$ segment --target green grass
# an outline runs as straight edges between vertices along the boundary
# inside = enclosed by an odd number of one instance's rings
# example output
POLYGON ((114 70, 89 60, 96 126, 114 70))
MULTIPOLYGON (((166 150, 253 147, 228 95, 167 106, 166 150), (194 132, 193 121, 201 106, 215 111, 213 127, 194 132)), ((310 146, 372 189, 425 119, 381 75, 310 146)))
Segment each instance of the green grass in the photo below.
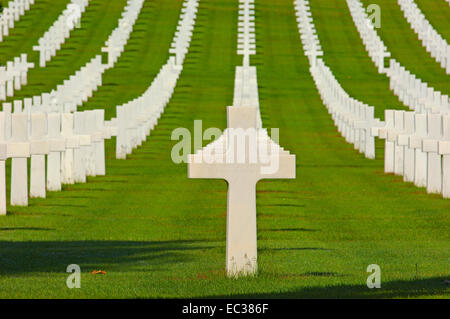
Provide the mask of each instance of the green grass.
MULTIPOLYGON (((28 208, 8 207, 8 215, 0 219, 0 298, 47 298, 240 297, 286 297, 437 298, 450 297, 443 282, 449 275, 449 218, 450 202, 403 182, 401 177, 383 174, 382 145, 377 143, 377 160, 366 160, 340 137, 319 97, 308 71, 308 63, 302 51, 291 0, 256 0, 257 55, 251 63, 258 66, 261 109, 265 128, 280 127, 280 144, 297 156, 297 180, 261 181, 257 188, 259 273, 255 278, 233 280, 225 278, 226 182, 188 179, 186 165, 175 165, 170 159, 170 150, 176 142, 170 140, 172 129, 179 127, 193 128, 194 119, 202 119, 204 128, 213 127, 226 128, 226 106, 232 103, 234 67, 242 62, 236 53, 237 0, 202 0, 189 55, 171 102, 147 142, 124 161, 114 160, 114 138, 107 143, 107 176, 88 179, 88 183, 64 187, 64 192, 49 193, 47 199, 31 200, 28 208), (67 264, 80 264, 82 271, 82 289, 68 289, 65 284, 67 264), (367 265, 380 264, 382 272, 382 289, 371 290, 366 287, 367 265), (91 275, 93 269, 105 269, 108 275, 91 275)), ((319 31, 326 61, 341 81, 349 74, 365 81, 376 74, 368 59, 364 56, 355 31, 348 27, 351 21, 345 8, 330 0, 330 12, 313 4, 313 17, 322 24, 319 31), (329 15, 341 16, 345 21, 334 26, 336 34, 348 31, 348 45, 332 38, 329 15), (353 43, 358 52, 352 58, 348 46, 353 43), (345 48, 344 59, 339 60, 339 50, 345 48), (366 68, 355 68, 358 63, 366 64, 366 68)), ((167 39, 151 42, 133 33, 130 49, 117 64, 122 68, 107 76, 116 90, 100 90, 94 99, 107 108, 140 93, 151 80, 140 73, 143 64, 151 75, 168 56, 154 58, 151 53, 163 54, 172 36, 167 30, 167 39), (133 73, 140 78, 139 86, 127 89, 128 82, 135 81, 133 73), (135 56, 142 56, 142 65, 132 61, 135 56)), ((378 77, 358 89, 359 81, 345 81, 345 88, 364 100, 369 99, 377 107, 383 107, 384 100, 395 102, 388 91, 378 98, 373 90, 386 91, 386 79, 378 77)), ((176 6, 169 10, 165 0, 154 0, 152 8, 144 13, 150 17, 166 8, 169 16, 158 20, 162 28, 174 29, 173 25, 163 23, 177 19, 176 6)), ((149 38, 155 38, 162 30, 145 21, 138 20, 139 28, 145 28, 149 38)))

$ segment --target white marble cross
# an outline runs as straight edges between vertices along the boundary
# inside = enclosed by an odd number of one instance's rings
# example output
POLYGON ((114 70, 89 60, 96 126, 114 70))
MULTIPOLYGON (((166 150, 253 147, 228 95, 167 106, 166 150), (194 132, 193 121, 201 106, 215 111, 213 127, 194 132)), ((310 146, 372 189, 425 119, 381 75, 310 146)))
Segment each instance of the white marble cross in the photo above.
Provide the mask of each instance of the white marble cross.
POLYGON ((364 119, 355 122, 355 128, 360 130, 360 139, 359 150, 365 154, 367 158, 374 159, 375 157, 375 137, 372 133, 372 128, 381 126, 380 120, 374 116, 374 107, 365 107, 365 114, 364 119))
POLYGON ((415 150, 409 146, 409 140, 410 136, 414 134, 415 128, 415 112, 404 112, 404 133, 398 135, 396 143, 403 149, 403 157, 404 161, 403 168, 403 173, 404 181, 409 182, 414 182, 415 166, 415 150))
POLYGON ((46 198, 46 180, 45 157, 49 150, 49 143, 47 139, 47 117, 45 113, 41 112, 36 112, 31 114, 31 130, 30 151, 31 159, 30 182, 30 198, 46 198))
POLYGON ((102 140, 102 133, 96 130, 96 111, 94 110, 83 111, 83 113, 85 120, 85 134, 90 135, 90 145, 87 146, 85 156, 86 154, 86 172, 87 176, 96 176, 96 152, 97 150, 96 145, 97 141, 99 144, 102 140))
POLYGON ((415 114, 415 131, 414 135, 410 136, 409 141, 409 147, 415 150, 415 161, 414 184, 419 187, 427 187, 427 153, 422 151, 422 141, 427 135, 427 114, 415 114))
POLYGON ((7 83, 10 79, 11 77, 10 73, 7 72, 6 67, 0 67, 0 101, 3 101, 7 99, 6 89, 7 83))
POLYGON ((22 75, 21 58, 19 57, 15 57, 13 67, 15 71, 14 72, 14 77, 13 75, 14 81, 14 90, 20 90, 21 88, 22 81, 21 80, 22 75))
POLYGON ((85 112, 74 112, 74 132, 79 138, 79 148, 74 148, 74 160, 73 164, 74 181, 76 182, 85 183, 88 169, 88 166, 86 162, 86 159, 90 150, 91 140, 91 136, 86 133, 86 127, 85 112))
POLYGON ((3 40, 3 32, 5 31, 3 31, 5 23, 5 20, 3 16, 1 14, 0 17, 0 42, 4 41, 3 40))
POLYGON ((387 137, 387 141, 394 143, 394 174, 399 175, 403 175, 404 171, 404 150, 403 146, 402 146, 397 143, 398 135, 405 133, 404 129, 404 125, 405 111, 401 110, 396 110, 394 113, 394 129, 389 131, 387 137))
POLYGON ((65 152, 65 139, 61 135, 61 113, 48 113, 47 118, 48 129, 49 151, 47 158, 47 189, 50 191, 61 191, 61 152, 65 152))
POLYGON ((116 142, 116 159, 126 159, 127 153, 128 155, 127 139, 126 138, 127 134, 126 129, 127 131, 126 109, 124 106, 117 106, 116 109, 117 122, 118 122, 116 142))
POLYGON ((21 84, 23 85, 27 85, 27 79, 28 69, 33 68, 34 68, 34 63, 28 62, 27 59, 27 55, 26 53, 22 53, 20 59, 20 63, 19 67, 21 74, 21 84))
POLYGON ((61 169, 62 173, 61 179, 62 183, 67 184, 74 184, 74 149, 80 149, 79 141, 79 137, 73 133, 74 125, 74 115, 71 113, 61 113, 61 132, 63 137, 66 141, 66 148, 61 157, 61 169))
POLYGON ((385 58, 390 57, 391 55, 391 53, 387 51, 385 47, 382 48, 378 47, 378 49, 374 54, 375 58, 378 59, 378 72, 381 74, 386 72, 385 63, 385 58))
POLYGON ((14 13, 12 9, 10 8, 4 8, 3 12, 3 16, 5 17, 8 22, 8 25, 10 29, 14 28, 14 13))
POLYGON ((182 65, 185 57, 188 52, 188 49, 185 47, 181 45, 177 45, 179 46, 169 48, 169 53, 171 54, 175 54, 175 61, 177 65, 182 65))
POLYGON ((102 176, 106 175, 105 162, 105 138, 108 137, 105 131, 104 122, 104 109, 98 109, 92 111, 91 117, 93 117, 93 123, 90 125, 93 125, 93 140, 95 151, 95 175, 102 176))
POLYGON ((7 78, 6 83, 6 95, 10 97, 14 96, 14 81, 18 74, 20 76, 20 72, 15 68, 15 66, 14 62, 10 61, 8 61, 6 67, 7 78))
POLYGON ((1 25, 0 29, 1 33, 0 38, 1 42, 3 40, 3 36, 8 36, 9 34, 9 23, 6 15, 5 14, 5 10, 2 15, 0 17, 0 25, 1 25))
POLYGON ((315 42, 317 41, 314 41, 309 44, 306 44, 305 46, 306 50, 305 51, 305 55, 309 58, 311 66, 315 67, 317 64, 317 57, 322 56, 323 56, 323 52, 320 45, 315 42))
POLYGON ((442 175, 441 156, 439 153, 439 142, 442 138, 442 114, 436 113, 437 114, 429 113, 427 116, 428 128, 428 132, 427 137, 423 139, 422 146, 422 151, 427 153, 428 160, 427 175, 427 193, 441 193, 442 189, 442 175))
POLYGON ((443 172, 442 181, 442 194, 444 198, 450 198, 450 115, 443 115, 443 140, 439 142, 439 154, 443 157, 442 162, 442 174, 443 172))
POLYGON ((49 40, 45 38, 41 38, 39 39, 39 43, 37 46, 33 46, 33 50, 35 51, 39 51, 40 55, 40 67, 45 67, 48 60, 50 60, 51 56, 51 51, 53 47, 52 46, 49 40))
POLYGON ((295 155, 291 155, 281 148, 268 137, 266 130, 262 129, 256 129, 258 108, 254 107, 228 107, 228 128, 219 139, 189 157, 188 166, 188 178, 201 178, 224 179, 228 181, 227 231, 226 268, 228 276, 232 277, 255 274, 257 270, 257 241, 256 218, 256 185, 259 180, 270 178, 295 178, 295 155), (272 170, 267 168, 275 162, 279 165, 272 170))
POLYGON ((394 110, 385 110, 385 126, 378 129, 378 135, 380 139, 385 139, 385 146, 384 165, 384 169, 385 173, 394 173, 394 152, 395 154, 394 146, 394 142, 387 139, 388 131, 394 129, 394 110))
POLYGON ((0 215, 6 215, 7 211, 6 204, 6 163, 7 155, 6 132, 6 113, 2 111, 0 114, 0 215))
POLYGON ((18 113, 16 114, 11 114, 11 138, 8 142, 7 149, 8 158, 12 158, 11 177, 11 202, 10 200, 11 205, 20 206, 28 206, 28 177, 27 159, 30 155, 30 145, 28 141, 28 115, 24 113, 18 113))

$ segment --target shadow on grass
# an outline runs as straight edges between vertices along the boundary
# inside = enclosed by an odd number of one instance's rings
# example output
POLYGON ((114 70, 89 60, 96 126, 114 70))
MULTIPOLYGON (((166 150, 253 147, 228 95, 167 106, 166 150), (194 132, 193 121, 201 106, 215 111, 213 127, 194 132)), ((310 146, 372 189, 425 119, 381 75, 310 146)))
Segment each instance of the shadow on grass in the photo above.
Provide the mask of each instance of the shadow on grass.
POLYGON ((134 241, 50 241, 22 242, 0 241, 0 275, 12 275, 33 272, 65 272, 68 265, 77 264, 83 269, 94 269, 108 266, 109 270, 120 267, 120 271, 135 271, 140 269, 156 268, 176 263, 185 263, 195 259, 192 255, 194 250, 206 250, 214 247, 200 244, 208 242, 199 240, 197 241, 146 241, 142 242, 134 241))
MULTIPOLYGON (((450 298, 450 289, 445 283, 446 277, 432 277, 430 278, 392 281, 382 282, 380 289, 370 289, 365 285, 341 285, 322 287, 304 287, 284 292, 274 292, 247 294, 241 294, 217 296, 209 296, 204 298, 240 298, 283 299, 314 298, 334 298, 338 299, 355 298, 365 298, 383 299, 398 298, 437 297, 450 298)), ((317 276, 324 276, 320 272, 317 276)))
POLYGON ((278 229, 273 228, 269 229, 260 229, 260 231, 278 232, 314 232, 321 231, 318 229, 300 228, 280 228, 278 229))
POLYGON ((50 228, 32 227, 0 227, 0 231, 4 231, 25 230, 40 231, 44 231, 55 230, 50 228))

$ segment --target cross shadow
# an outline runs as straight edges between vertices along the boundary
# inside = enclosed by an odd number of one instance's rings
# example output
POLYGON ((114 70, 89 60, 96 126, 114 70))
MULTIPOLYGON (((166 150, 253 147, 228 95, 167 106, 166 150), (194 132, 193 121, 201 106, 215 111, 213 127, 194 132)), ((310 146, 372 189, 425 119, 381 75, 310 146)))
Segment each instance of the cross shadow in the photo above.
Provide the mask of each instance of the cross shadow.
POLYGON ((195 250, 213 249, 206 241, 183 241, 178 241, 52 241, 20 242, 0 241, 0 275, 11 275, 34 272, 64 272, 69 264, 77 264, 83 269, 94 269, 107 265, 109 269, 120 265, 120 271, 135 271, 140 269, 148 271, 149 266, 153 269, 165 267, 169 264, 180 263, 185 263, 196 259, 191 253, 195 250), (123 266, 129 264, 128 268, 123 266))
MULTIPOLYGON (((278 291, 261 293, 239 294, 215 296, 209 296, 203 298, 234 298, 283 299, 316 298, 333 298, 346 299, 350 298, 367 299, 410 298, 426 296, 428 298, 435 296, 450 295, 449 287, 444 281, 449 278, 441 277, 426 278, 418 279, 381 282, 381 288, 377 288, 369 289, 366 284, 358 285, 345 285, 345 284, 329 286, 315 287, 303 287, 283 292, 278 291)), ((331 276, 330 274, 316 273, 310 273, 311 275, 323 277, 331 276)))

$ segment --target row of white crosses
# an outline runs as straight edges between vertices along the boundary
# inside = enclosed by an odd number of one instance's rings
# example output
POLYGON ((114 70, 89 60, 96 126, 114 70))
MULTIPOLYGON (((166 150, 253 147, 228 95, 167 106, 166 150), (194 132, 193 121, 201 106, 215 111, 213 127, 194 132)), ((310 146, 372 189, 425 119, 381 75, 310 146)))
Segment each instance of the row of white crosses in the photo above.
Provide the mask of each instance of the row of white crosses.
POLYGON ((250 66, 250 56, 256 53, 254 30, 254 0, 239 0, 238 54, 243 55, 243 66, 236 68, 235 89, 234 105, 227 108, 228 127, 219 138, 194 154, 189 155, 188 166, 188 178, 201 178, 224 179, 228 181, 227 222, 226 264, 227 276, 234 277, 257 274, 257 234, 256 211, 256 185, 259 180, 267 178, 295 178, 295 155, 291 155, 272 140, 261 126, 257 86, 256 68, 250 66), (279 165, 273 170, 266 170, 266 165, 275 161, 279 165))
POLYGON ((450 104, 450 100, 448 95, 445 95, 438 91, 436 91, 426 83, 417 78, 397 62, 393 59, 391 59, 388 71, 390 82, 390 88, 403 104, 407 106, 412 110, 419 112, 444 112, 448 111, 450 104))
MULTIPOLYGON (((28 197, 45 197, 46 190, 55 191, 61 190, 61 184, 71 184, 77 182, 86 182, 86 176, 105 175, 104 139, 110 139, 116 129, 104 121, 104 110, 97 110, 77 112, 77 107, 88 100, 96 89, 102 85, 102 75, 105 69, 114 66, 102 64, 101 56, 98 55, 52 92, 4 104, 0 117, 0 214, 6 214, 5 180, 4 167, 4 161, 8 158, 12 158, 11 185, 11 197, 10 204, 23 206, 28 204, 28 197), (28 182, 26 166, 28 157, 31 162, 30 184, 28 182), (45 163, 47 156, 47 170, 45 163)), ((122 30, 122 35, 111 35, 110 39, 117 39, 116 44, 119 52, 123 52, 124 47, 142 6, 144 0, 128 0, 128 4, 117 29, 122 30)), ((112 60, 117 61, 117 54, 112 60)))
MULTIPOLYGON (((26 110, 38 110, 46 112, 75 112, 78 106, 82 104, 88 100, 102 83, 102 74, 104 71, 105 67, 102 63, 100 54, 89 62, 68 79, 63 81, 63 84, 57 85, 56 89, 49 92, 45 92, 33 97, 22 100, 16 100, 12 103, 23 103, 26 110)), ((3 89, 0 85, 0 91, 3 89)))
POLYGON ((174 55, 176 65, 182 66, 188 50, 192 36, 197 12, 198 8, 198 0, 189 0, 184 3, 179 18, 179 22, 177 26, 175 35, 171 44, 169 51, 169 53, 174 55))
POLYGON ((73 112, 77 110, 77 107, 88 101, 88 99, 92 97, 94 92, 102 85, 102 75, 107 67, 102 62, 101 56, 97 55, 89 62, 68 79, 64 80, 63 84, 57 85, 56 90, 53 90, 49 93, 41 93, 41 104, 51 108, 54 112, 58 110, 68 112, 73 112))
POLYGON ((294 4, 296 12, 296 19, 300 32, 300 37, 304 50, 306 56, 308 57, 310 64, 313 68, 316 64, 318 57, 323 56, 323 53, 320 42, 317 35, 310 10, 309 3, 308 1, 300 0, 296 0, 294 4))
MULTIPOLYGON (((81 19, 81 13, 84 12, 89 0, 72 0, 50 29, 38 40, 39 45, 32 48, 40 52, 40 66, 45 68, 45 63, 53 57, 60 48, 61 44, 70 36, 70 32, 75 26, 74 20, 81 19)), ((35 68, 34 63, 27 62, 27 54, 22 54, 18 57, 14 57, 13 61, 8 61, 5 66, 0 66, 0 101, 5 101, 9 97, 14 96, 14 92, 20 89, 27 84, 27 77, 29 69, 35 68)))
POLYGON ((254 1, 240 1, 239 5, 238 26, 238 33, 237 54, 243 56, 243 67, 249 66, 250 61, 249 60, 249 56, 256 54, 255 24, 254 9, 254 1))
POLYGON ((55 56, 57 51, 61 49, 61 45, 65 42, 66 39, 70 37, 70 32, 78 25, 82 15, 89 3, 89 0, 71 0, 67 7, 49 29, 38 41, 38 45, 33 47, 33 51, 39 51, 40 57, 40 67, 45 67, 47 62, 48 62, 55 56))
POLYGON ((107 125, 113 128, 114 135, 117 136, 116 141, 116 159, 126 159, 127 155, 131 154, 133 150, 142 144, 156 125, 171 97, 183 68, 184 59, 189 49, 193 31, 196 21, 199 0, 187 0, 183 4, 176 33, 174 36, 169 53, 175 55, 169 57, 168 62, 162 67, 150 86, 141 96, 123 105, 117 106, 116 110, 117 117, 108 122, 107 125))
POLYGON ((385 110, 385 126, 381 128, 373 128, 374 134, 385 140, 385 172, 403 176, 405 182, 412 182, 419 187, 426 187, 428 193, 438 193, 442 194, 444 198, 450 198, 450 113, 420 113, 413 111, 385 110))
POLYGON ((171 97, 182 69, 182 67, 176 64, 175 57, 170 57, 168 62, 162 67, 157 76, 145 93, 138 98, 116 107, 116 117, 107 123, 107 126, 111 127, 113 131, 113 135, 116 136, 116 159, 124 159, 145 141, 147 137, 157 124, 159 119, 171 97))
MULTIPOLYGON (((426 95, 435 96, 445 96, 419 79, 416 75, 412 74, 403 67, 400 66, 395 60, 391 59, 389 68, 384 68, 385 58, 390 56, 390 55, 371 23, 363 6, 359 0, 346 0, 352 17, 367 51, 372 58, 380 73, 386 74, 391 79, 391 89, 399 86, 404 88, 409 87, 414 82, 416 86, 419 83, 425 83, 424 85, 429 93, 426 95), (399 69, 402 75, 408 74, 408 76, 399 76, 399 69), (391 78, 395 76, 395 80, 391 78), (393 81, 396 82, 394 86, 393 81)), ((411 109, 415 109, 414 105, 412 104, 407 100, 402 98, 404 103, 411 109)), ((402 90, 393 92, 401 99, 400 93, 405 94, 402 90)))
MULTIPOLYGON (((128 0, 128 3, 123 12, 118 27, 116 27, 106 42, 112 44, 108 47, 114 49, 109 51, 107 64, 103 64, 101 55, 94 56, 86 65, 82 67, 62 83, 50 92, 45 92, 31 98, 33 108, 39 108, 43 107, 46 111, 73 112, 77 110, 77 107, 88 101, 88 99, 92 97, 94 92, 102 85, 102 77, 105 70, 114 67, 126 44, 143 4, 143 0, 128 0)), ((24 99, 24 104, 28 106, 30 99, 24 99)), ((0 79, 0 95, 2 91, 1 78, 0 79)))
MULTIPOLYGON (((385 123, 373 117, 374 108, 363 104, 348 96, 334 77, 331 71, 322 60, 318 58, 316 67, 311 66, 311 72, 322 99, 331 114, 341 134, 345 137, 347 142, 352 143, 369 158, 374 158, 374 140, 375 136, 385 140, 385 172, 404 176, 404 181, 413 182, 420 187, 426 187, 429 193, 440 193, 446 198, 450 198, 450 113, 447 96, 442 96, 437 92, 418 81, 411 81, 411 87, 404 88, 399 85, 407 82, 410 74, 395 61, 391 60, 390 74, 392 89, 406 105, 411 105, 414 111, 390 110, 385 110, 385 123), (401 77, 406 78, 402 82, 401 77)), ((297 15, 303 18, 310 15, 300 11, 309 11, 308 0, 297 0, 297 15)), ((311 20, 311 26, 305 29, 305 24, 299 23, 300 32, 310 32, 315 29, 311 20)))
MULTIPOLYGON (((322 100, 331 115, 338 130, 346 140, 349 143, 353 144, 356 149, 367 157, 371 159, 375 158, 375 138, 372 134, 372 127, 377 126, 383 126, 382 122, 374 116, 374 107, 365 104, 349 96, 341 86, 334 76, 332 72, 317 55, 312 55, 308 48, 315 47, 320 49, 320 42, 318 38, 310 10, 309 1, 305 0, 295 0, 295 7, 299 31, 305 54, 309 57, 310 71, 322 100)), ((323 52, 318 52, 321 56, 323 52)))
POLYGON ((22 104, 16 101, 13 111, 11 103, 3 103, 3 110, 0 114, 0 190, 0 214, 6 214, 6 195, 5 161, 8 157, 12 159, 11 173, 10 204, 14 206, 28 206, 28 197, 46 197, 46 191, 61 191, 61 184, 86 183, 86 176, 105 175, 105 161, 104 140, 111 137, 111 129, 104 125, 104 110, 95 110, 71 113, 51 112, 47 113, 38 110, 28 111, 22 108, 22 104), (31 167, 29 181, 27 167, 29 158, 31 167))
POLYGON ((404 16, 409 23, 411 27, 418 36, 421 41, 422 45, 439 64, 442 68, 446 70, 446 74, 450 74, 450 46, 444 38, 437 32, 424 15, 413 0, 398 0, 398 3, 403 12, 404 16))
POLYGON ((77 107, 85 103, 102 84, 102 76, 105 71, 113 67, 123 52, 143 5, 144 0, 128 0, 121 17, 118 22, 118 26, 114 29, 106 42, 106 46, 101 50, 108 53, 108 60, 106 64, 103 64, 101 55, 98 55, 93 58, 84 66, 68 79, 51 92, 41 94, 41 101, 47 100, 52 104, 53 108, 71 112, 76 111, 77 107))
POLYGON ((235 81, 233 99, 233 106, 240 107, 257 107, 257 127, 261 129, 262 125, 261 116, 259 110, 259 97, 257 79, 257 71, 256 67, 250 65, 250 57, 256 54, 255 21, 254 1, 241 1, 239 5, 238 25, 237 54, 243 56, 243 66, 237 66, 235 70, 235 81))
POLYGON ((362 41, 370 57, 374 63, 377 67, 379 73, 386 73, 385 63, 385 59, 391 55, 384 43, 380 38, 377 33, 373 25, 368 18, 366 11, 365 11, 361 2, 357 0, 347 0, 347 4, 350 10, 351 15, 356 26, 358 30, 362 41))
POLYGON ((144 0, 128 0, 121 17, 118 22, 118 26, 114 29, 106 42, 106 46, 101 50, 108 53, 108 60, 106 64, 103 64, 101 55, 98 55, 93 58, 84 66, 68 79, 51 92, 41 94, 42 100, 49 99, 53 106, 59 109, 72 112, 85 102, 92 97, 94 92, 102 85, 102 76, 105 71, 113 67, 123 52, 143 5, 144 0))
POLYGON ((9 30, 14 28, 15 22, 20 20, 21 16, 22 16, 29 10, 31 6, 36 1, 32 0, 12 0, 14 1, 9 1, 7 6, 3 10, 0 14, 0 42, 2 42, 4 37, 9 36, 9 30))
POLYGON ((125 8, 123 12, 121 17, 118 22, 118 25, 112 32, 105 44, 105 47, 102 48, 102 52, 108 52, 108 60, 107 64, 108 68, 112 68, 119 58, 124 51, 127 43, 129 39, 135 23, 138 17, 143 6, 144 0, 128 0, 125 8))
POLYGON ((375 127, 383 126, 383 122, 374 116, 374 107, 365 104, 351 97, 345 92, 336 79, 329 68, 325 65, 322 59, 318 59, 315 67, 311 66, 310 70, 317 88, 321 97, 322 101, 327 108, 338 130, 348 143, 353 144, 356 150, 364 154, 366 158, 375 159, 375 138, 372 134, 372 128, 375 127))

